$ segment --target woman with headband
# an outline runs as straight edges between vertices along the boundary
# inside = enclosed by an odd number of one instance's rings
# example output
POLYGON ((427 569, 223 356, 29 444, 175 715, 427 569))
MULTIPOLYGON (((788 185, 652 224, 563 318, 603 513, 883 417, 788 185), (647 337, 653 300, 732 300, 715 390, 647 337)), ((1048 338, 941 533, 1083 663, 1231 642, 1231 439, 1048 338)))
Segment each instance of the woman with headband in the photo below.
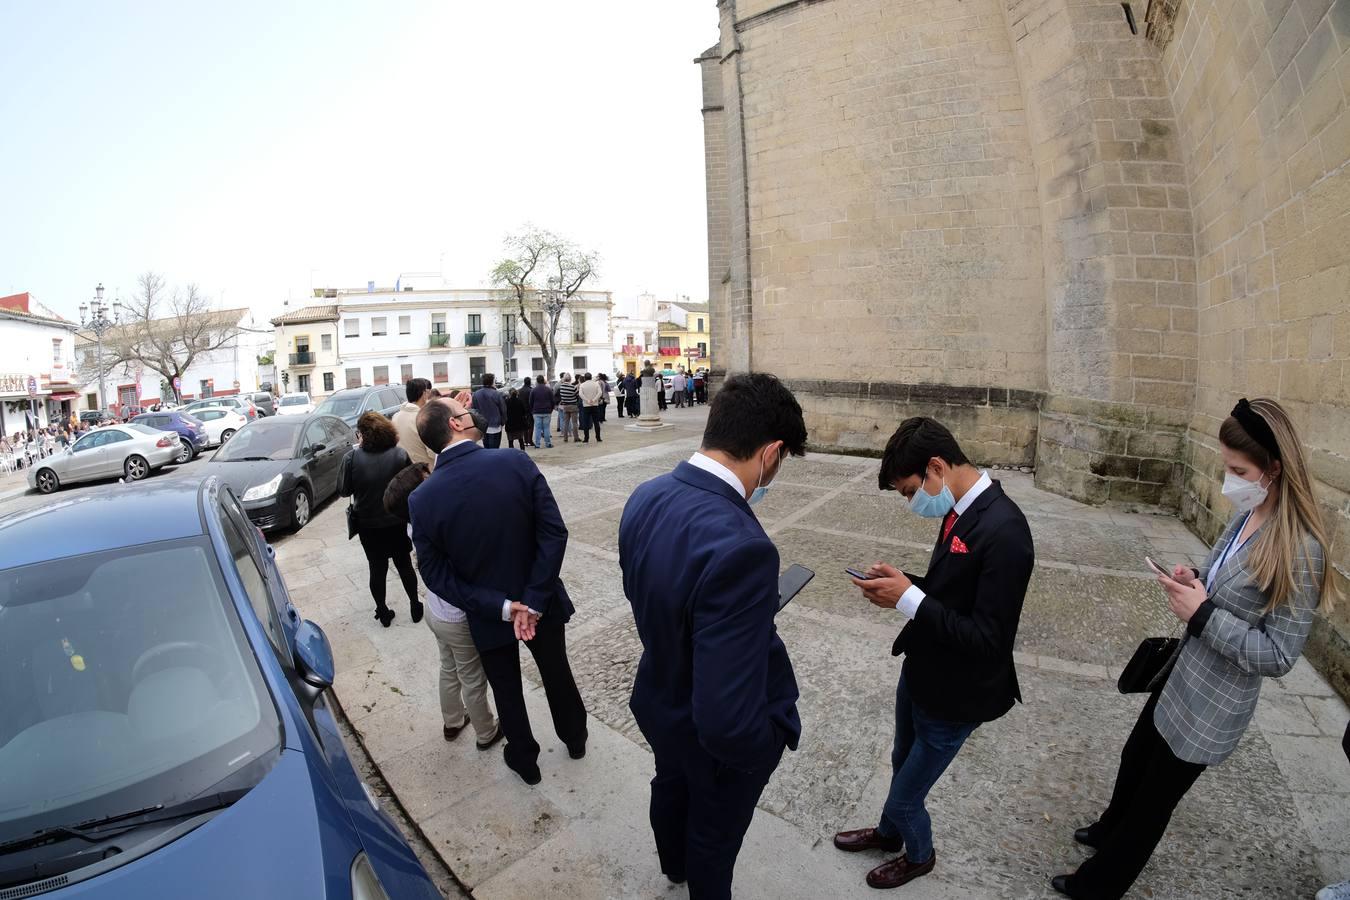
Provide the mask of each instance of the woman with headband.
POLYGON ((1311 628, 1315 608, 1330 609, 1336 591, 1323 555, 1328 542, 1298 436, 1285 410, 1275 400, 1240 400, 1218 432, 1225 473, 1222 493, 1238 511, 1199 570, 1177 565, 1170 575, 1158 575, 1173 613, 1187 626, 1177 649, 1152 684, 1150 696, 1124 746, 1112 798, 1097 822, 1075 832, 1074 839, 1098 851, 1072 874, 1055 876, 1050 883, 1059 892, 1075 898, 1119 898, 1125 894, 1146 864, 1167 827, 1173 810, 1208 766, 1220 764, 1233 752, 1253 715, 1264 676, 1281 677, 1293 668, 1311 628))

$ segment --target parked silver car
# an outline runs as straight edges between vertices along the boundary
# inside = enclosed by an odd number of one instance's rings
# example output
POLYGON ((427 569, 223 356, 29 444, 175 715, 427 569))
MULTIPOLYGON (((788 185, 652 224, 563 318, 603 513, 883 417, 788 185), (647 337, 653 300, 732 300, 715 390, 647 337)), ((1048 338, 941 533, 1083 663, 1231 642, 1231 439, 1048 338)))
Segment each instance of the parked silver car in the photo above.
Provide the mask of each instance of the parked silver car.
POLYGON ((175 433, 158 430, 141 424, 132 423, 123 425, 111 425, 88 432, 67 449, 37 462, 29 469, 27 478, 29 486, 45 494, 53 493, 65 484, 122 476, 128 481, 139 480, 174 460, 179 452, 179 440, 175 433))

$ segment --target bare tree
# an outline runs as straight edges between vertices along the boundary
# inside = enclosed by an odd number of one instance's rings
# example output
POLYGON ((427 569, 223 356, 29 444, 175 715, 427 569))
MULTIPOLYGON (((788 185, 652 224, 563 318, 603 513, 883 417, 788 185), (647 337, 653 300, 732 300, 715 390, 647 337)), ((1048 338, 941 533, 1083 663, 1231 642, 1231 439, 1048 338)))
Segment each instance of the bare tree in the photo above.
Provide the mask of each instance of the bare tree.
MULTIPOLYGON (((122 316, 118 326, 104 337, 104 367, 107 372, 119 366, 128 371, 139 364, 160 375, 171 387, 204 354, 229 346, 240 334, 238 323, 232 316, 211 310, 210 302, 194 283, 169 290, 163 277, 148 270, 138 278, 136 292, 122 306, 122 316)), ((174 387, 175 400, 181 400, 181 391, 174 387)))
POLYGON ((582 251, 575 243, 552 232, 527 225, 520 232, 507 237, 503 244, 508 255, 497 264, 490 276, 493 284, 508 291, 518 310, 520 319, 541 348, 548 381, 555 375, 560 325, 567 322, 564 317, 576 294, 597 274, 598 256, 594 252, 582 251), (537 323, 531 312, 542 312, 537 323), (545 286, 538 286, 542 276, 545 286))

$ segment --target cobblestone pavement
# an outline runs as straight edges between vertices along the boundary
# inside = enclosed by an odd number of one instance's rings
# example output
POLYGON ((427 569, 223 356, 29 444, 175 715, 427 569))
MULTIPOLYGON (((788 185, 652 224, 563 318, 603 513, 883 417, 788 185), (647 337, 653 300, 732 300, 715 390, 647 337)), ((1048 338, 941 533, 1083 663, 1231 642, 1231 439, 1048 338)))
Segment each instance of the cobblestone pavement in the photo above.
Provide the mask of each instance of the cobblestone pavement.
MULTIPOLYGON (((410 623, 400 588, 391 577, 388 596, 400 615, 387 631, 374 620, 361 551, 346 540, 342 504, 332 503, 299 535, 277 539, 278 556, 298 609, 326 629, 338 658, 337 694, 360 738, 408 813, 460 881, 480 897, 684 897, 659 874, 645 813, 652 760, 626 706, 640 648, 620 582, 615 543, 621 507, 633 486, 667 471, 695 449, 704 411, 684 409, 667 417, 677 426, 661 436, 633 435, 611 428, 604 444, 536 451, 572 533, 563 574, 579 610, 569 629, 571 659, 592 718, 590 753, 572 762, 555 739, 538 686, 526 692, 542 753, 543 785, 528 788, 504 767, 497 752, 477 753, 470 738, 443 742, 436 699, 437 650, 426 625, 410 623)), ((1070 833, 1093 819, 1109 795, 1120 749, 1143 700, 1115 692, 1114 677, 1140 638, 1174 631, 1162 597, 1142 566, 1144 553, 1168 561, 1199 561, 1206 548, 1173 518, 1097 510, 1035 489, 1028 474, 997 472, 1032 523, 1038 559, 1019 634, 1018 666, 1026 703, 976 732, 930 798, 940 863, 932 875, 903 888, 910 897, 1047 897, 1049 876, 1072 869, 1084 856, 1070 833)), ((875 491, 875 460, 815 454, 790 460, 760 510, 783 560, 811 566, 818 576, 778 618, 801 688, 802 745, 785 757, 764 796, 737 866, 737 897, 872 897, 861 877, 882 858, 859 858, 835 852, 828 841, 835 829, 873 824, 885 795, 897 662, 888 652, 899 622, 861 600, 842 575, 843 566, 882 559, 922 569, 935 532, 892 496, 875 491)), ((1350 768, 1339 747, 1348 709, 1302 661, 1289 676, 1266 685, 1255 722, 1230 762, 1207 772, 1184 803, 1134 893, 1154 897, 1309 897, 1322 883, 1350 876, 1350 768)))

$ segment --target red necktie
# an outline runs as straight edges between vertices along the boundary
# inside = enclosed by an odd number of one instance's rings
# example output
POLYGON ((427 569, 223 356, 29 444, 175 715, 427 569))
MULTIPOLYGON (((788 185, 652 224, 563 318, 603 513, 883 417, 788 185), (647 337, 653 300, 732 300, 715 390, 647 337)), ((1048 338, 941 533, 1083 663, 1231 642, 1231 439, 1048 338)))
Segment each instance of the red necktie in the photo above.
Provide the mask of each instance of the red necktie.
POLYGON ((951 532, 958 517, 954 509, 949 511, 944 519, 943 526, 942 537, 941 542, 945 543, 951 532))

